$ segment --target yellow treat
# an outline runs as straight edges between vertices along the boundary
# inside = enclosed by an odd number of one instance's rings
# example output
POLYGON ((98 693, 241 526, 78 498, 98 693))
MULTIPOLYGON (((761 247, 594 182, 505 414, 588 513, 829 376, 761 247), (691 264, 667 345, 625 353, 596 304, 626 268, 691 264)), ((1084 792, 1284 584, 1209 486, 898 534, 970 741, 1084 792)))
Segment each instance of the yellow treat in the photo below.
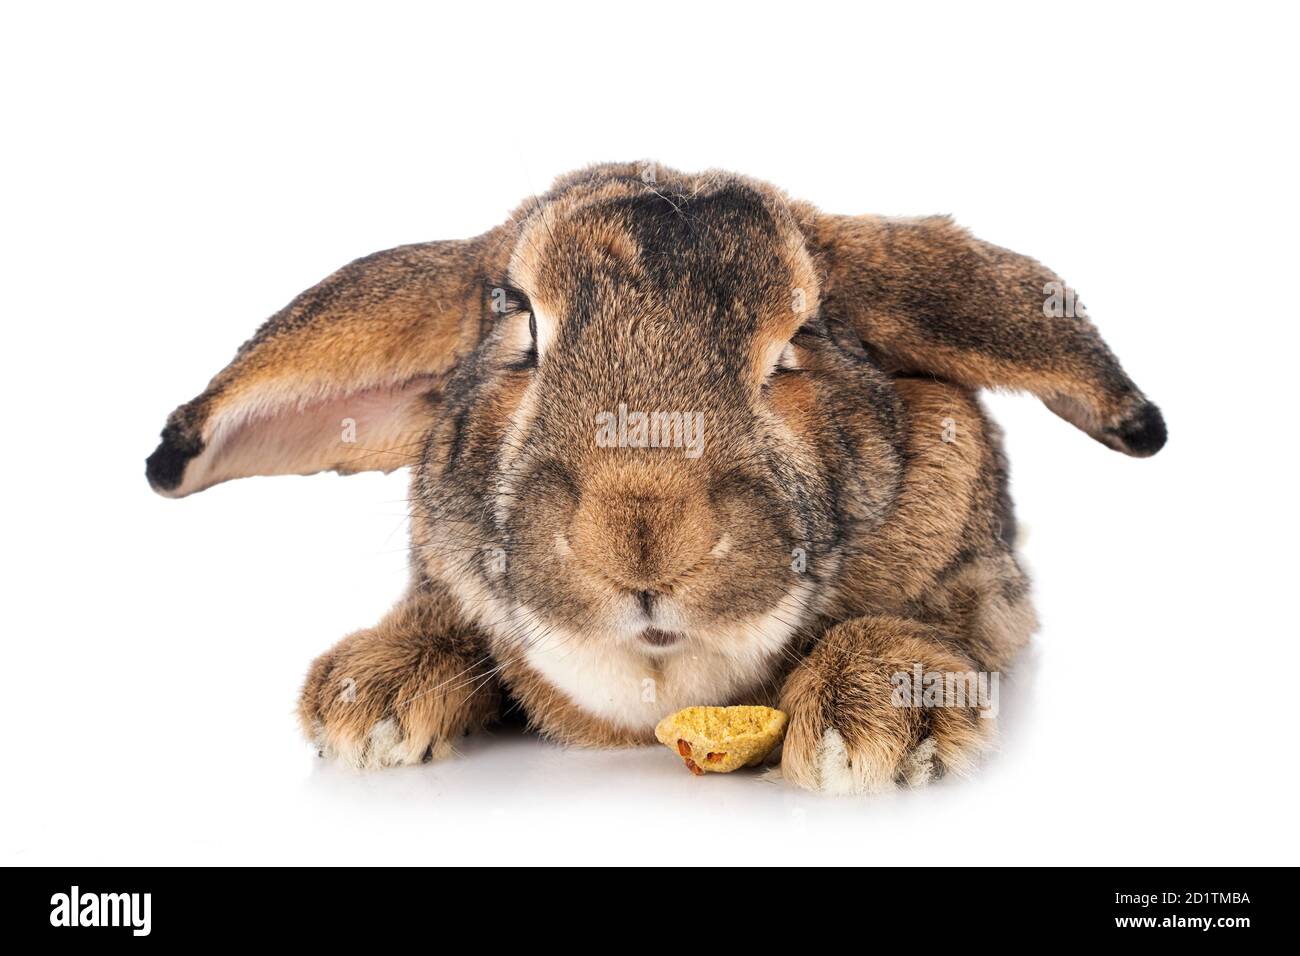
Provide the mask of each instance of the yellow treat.
POLYGON ((727 773, 740 767, 760 764, 783 739, 788 719, 784 712, 764 706, 698 706, 686 708, 666 717, 657 725, 655 733, 658 740, 680 755, 693 774, 700 775, 706 772, 727 773))

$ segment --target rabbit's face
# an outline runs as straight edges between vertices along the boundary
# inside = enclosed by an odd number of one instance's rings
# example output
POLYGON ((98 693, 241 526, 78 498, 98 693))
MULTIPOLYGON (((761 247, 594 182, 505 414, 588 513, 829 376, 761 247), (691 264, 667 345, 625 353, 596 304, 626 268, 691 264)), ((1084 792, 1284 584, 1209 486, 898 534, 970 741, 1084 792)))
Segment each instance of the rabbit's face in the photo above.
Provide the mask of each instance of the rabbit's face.
POLYGON ((576 642, 613 642, 653 655, 708 650, 761 657, 780 648, 827 590, 850 526, 870 521, 897 468, 891 431, 893 392, 873 366, 834 345, 819 310, 817 274, 792 215, 778 194, 733 180, 709 188, 602 184, 561 189, 522 215, 507 274, 485 291, 494 328, 452 388, 416 485, 430 531, 421 549, 443 579, 459 580, 467 598, 523 641, 542 634, 576 642))

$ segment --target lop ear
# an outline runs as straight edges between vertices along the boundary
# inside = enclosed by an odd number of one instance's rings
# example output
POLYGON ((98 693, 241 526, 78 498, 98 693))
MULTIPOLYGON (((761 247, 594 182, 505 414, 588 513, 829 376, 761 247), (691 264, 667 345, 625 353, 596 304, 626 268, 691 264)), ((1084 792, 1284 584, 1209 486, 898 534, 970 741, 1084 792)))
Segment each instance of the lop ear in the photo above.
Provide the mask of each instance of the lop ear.
POLYGON ((154 491, 178 498, 229 479, 253 475, 306 474, 330 469, 347 474, 370 470, 389 471, 413 461, 432 420, 430 396, 461 359, 476 347, 487 324, 484 283, 504 265, 508 251, 501 228, 474 239, 403 246, 356 260, 302 294, 264 324, 199 396, 176 409, 167 420, 157 450, 147 459, 146 474, 154 491))
POLYGON ((1088 318, 1072 291, 1054 273, 1034 260, 979 240, 946 217, 907 219, 817 214, 804 227, 827 272, 823 299, 829 315, 843 317, 880 360, 895 371, 933 374, 972 387, 1024 389, 1038 396, 1052 411, 1111 448, 1139 457, 1151 456, 1165 444, 1166 430, 1162 415, 1127 376, 1088 318))

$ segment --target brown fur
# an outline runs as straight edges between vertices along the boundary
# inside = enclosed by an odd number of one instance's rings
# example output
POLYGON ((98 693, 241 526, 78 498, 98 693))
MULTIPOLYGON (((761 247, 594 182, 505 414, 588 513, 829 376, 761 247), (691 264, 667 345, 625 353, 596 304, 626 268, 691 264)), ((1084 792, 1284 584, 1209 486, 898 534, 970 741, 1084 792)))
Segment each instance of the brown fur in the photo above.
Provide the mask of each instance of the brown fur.
POLYGON ((925 709, 890 704, 889 676, 919 663, 938 670, 1002 671, 1035 627, 1027 582, 1013 554, 1014 526, 1000 436, 973 392, 980 387, 1024 388, 1107 446, 1144 456, 1164 443, 1164 420, 1127 377, 1086 318, 1049 318, 1042 306, 1056 277, 1037 262, 978 241, 947 220, 827 216, 763 184, 721 172, 695 176, 631 165, 596 166, 564 177, 498 228, 474 240, 405 247, 353 262, 274 316, 200 396, 172 414, 147 471, 159 492, 180 496, 239 475, 384 469, 413 464, 412 594, 375 628, 352 635, 313 664, 299 707, 304 729, 323 749, 360 765, 403 763, 446 752, 458 735, 491 722, 511 698, 539 730, 566 743, 602 746, 649 742, 654 719, 679 705, 778 701, 792 716, 782 764, 800 785, 871 790, 967 768, 993 726, 968 707, 925 709), (616 409, 700 416, 698 455, 675 448, 608 447, 595 423, 616 409), (340 436, 343 420, 354 423, 355 442, 340 436))
POLYGON ((927 783, 932 773, 968 770, 974 756, 987 746, 992 730, 991 721, 980 717, 974 707, 921 709, 895 706, 891 703, 891 674, 910 671, 917 662, 926 670, 951 673, 974 670, 974 663, 917 621, 894 617, 863 616, 831 627, 786 682, 780 707, 792 716, 783 750, 782 771, 787 778, 808 789, 826 789, 825 769, 817 758, 828 731, 834 730, 842 740, 848 763, 845 770, 855 781, 854 791, 877 792, 897 783, 927 783), (927 739, 934 741, 934 762, 910 768, 908 758, 927 739))
POLYGON ((402 601, 375 627, 351 634, 312 664, 300 698, 298 713, 304 733, 324 750, 358 763, 376 765, 408 763, 446 754, 457 738, 490 722, 499 713, 501 697, 498 682, 484 655, 485 645, 479 632, 465 625, 453 606, 441 595, 417 592, 402 601), (403 746, 395 753, 375 747, 370 735, 373 728, 387 718, 397 722, 403 746))

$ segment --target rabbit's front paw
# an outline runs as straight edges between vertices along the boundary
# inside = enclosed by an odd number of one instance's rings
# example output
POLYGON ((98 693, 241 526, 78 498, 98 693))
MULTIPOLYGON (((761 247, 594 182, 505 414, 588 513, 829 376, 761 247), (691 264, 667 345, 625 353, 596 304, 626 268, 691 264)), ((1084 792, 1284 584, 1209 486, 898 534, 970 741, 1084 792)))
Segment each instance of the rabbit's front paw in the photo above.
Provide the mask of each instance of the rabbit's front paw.
POLYGON ((963 681, 977 677, 970 664, 927 635, 921 625, 895 618, 861 618, 831 628, 813 652, 792 673, 783 691, 781 706, 790 716, 781 762, 782 777, 805 789, 834 793, 878 793, 900 786, 919 787, 948 772, 964 773, 991 742, 994 721, 981 714, 982 703, 975 693, 961 701, 912 699, 913 690, 925 687, 924 675, 959 675, 963 681))
POLYGON ((376 629, 352 635, 313 662, 300 697, 298 712, 303 731, 321 755, 361 769, 415 764, 450 755, 455 740, 488 722, 499 707, 499 693, 490 662, 437 648, 426 640, 408 639, 376 629))

